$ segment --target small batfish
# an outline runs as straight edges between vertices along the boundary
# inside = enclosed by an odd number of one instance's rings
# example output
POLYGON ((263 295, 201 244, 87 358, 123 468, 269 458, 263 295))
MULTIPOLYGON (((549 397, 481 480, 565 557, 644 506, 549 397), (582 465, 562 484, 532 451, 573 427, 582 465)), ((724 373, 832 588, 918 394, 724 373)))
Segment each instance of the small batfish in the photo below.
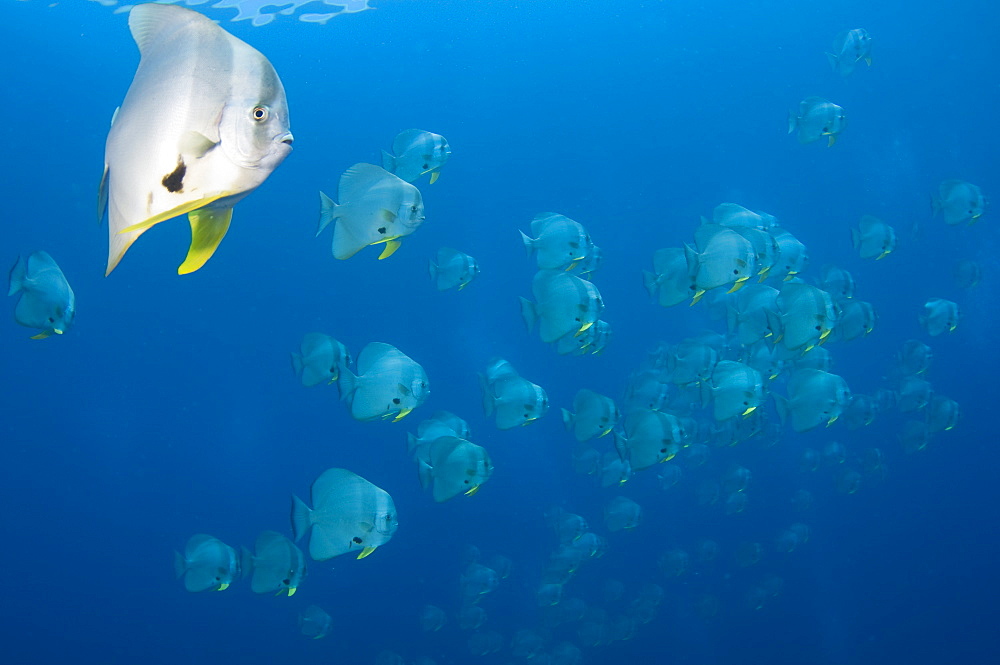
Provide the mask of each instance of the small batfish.
POLYGON ((758 371, 762 376, 772 380, 778 377, 784 368, 785 360, 778 352, 782 349, 763 340, 746 347, 741 357, 741 361, 758 371))
POLYGON ((988 202, 978 186, 964 181, 956 180, 946 180, 940 184, 938 191, 932 198, 932 206, 935 214, 940 214, 947 225, 957 225, 963 223, 971 224, 977 221, 985 211, 988 202))
POLYGON ((628 453, 628 461, 633 471, 638 471, 672 459, 680 449, 684 436, 679 421, 674 415, 659 411, 647 410, 631 411, 626 417, 624 423, 624 436, 628 453))
POLYGON ((869 67, 873 63, 871 54, 872 42, 870 35, 866 30, 859 28, 840 33, 834 40, 832 47, 832 52, 827 52, 826 55, 833 70, 842 76, 846 76, 853 72, 857 63, 863 60, 869 67))
POLYGON ((712 223, 733 228, 753 228, 763 230, 773 225, 773 216, 748 210, 744 207, 734 203, 721 203, 713 211, 712 223))
POLYGON ((843 412, 843 417, 849 429, 854 430, 870 425, 874 420, 877 413, 877 406, 873 397, 867 395, 857 394, 853 394, 843 412))
POLYGON ((133 242, 149 227, 187 213, 193 237, 185 260, 178 269, 179 275, 196 271, 212 256, 230 226, 233 206, 259 186, 290 153, 293 141, 284 89, 272 65, 261 53, 222 29, 216 22, 196 12, 174 5, 151 3, 134 6, 127 17, 130 31, 140 51, 140 63, 122 105, 116 113, 106 142, 104 173, 99 190, 98 213, 101 218, 107 207, 109 223, 108 275, 115 268, 133 242))
POLYGON ((733 230, 747 240, 752 246, 757 273, 761 276, 761 280, 765 279, 780 256, 781 250, 774 236, 765 230, 747 227, 734 227, 733 230))
POLYGON ((777 243, 780 251, 778 256, 774 263, 771 276, 788 281, 807 268, 809 261, 806 246, 786 230, 782 228, 774 227, 769 231, 777 243))
POLYGON ((255 553, 243 548, 241 556, 241 567, 243 578, 251 577, 251 589, 258 594, 268 593, 279 595, 286 592, 290 598, 295 593, 306 573, 305 559, 301 550, 285 536, 273 531, 265 531, 258 536, 255 546, 255 553))
POLYGON ((830 295, 821 289, 804 283, 791 282, 783 284, 777 299, 780 320, 781 338, 773 341, 782 341, 786 349, 805 352, 824 341, 830 333, 836 322, 836 312, 830 295))
POLYGON ((979 284, 982 280, 983 272, 981 265, 977 262, 969 259, 965 259, 958 262, 955 268, 955 280, 956 284, 959 288, 968 289, 973 288, 979 284))
POLYGON ((933 352, 931 347, 917 340, 907 340, 903 345, 900 351, 896 354, 897 368, 900 374, 905 375, 912 375, 925 374, 931 365, 933 358, 933 352))
POLYGON ((850 390, 842 377, 816 369, 804 369, 795 372, 788 381, 788 398, 774 394, 777 410, 782 423, 790 420, 794 430, 801 433, 824 424, 828 426, 838 418, 850 400, 850 390))
POLYGON ((957 425, 960 417, 960 411, 958 403, 954 400, 941 395, 933 395, 927 406, 927 421, 930 433, 945 431, 949 431, 957 425))
POLYGON ((826 348, 815 346, 806 351, 796 354, 783 349, 783 347, 778 347, 780 353, 783 350, 787 357, 785 361, 790 362, 793 371, 809 368, 816 369, 829 372, 832 367, 833 358, 826 348))
POLYGON ((589 529, 589 525, 586 519, 580 515, 569 512, 557 506, 546 511, 544 517, 548 526, 552 529, 561 545, 567 545, 577 542, 589 529))
POLYGON ((330 631, 332 627, 332 617, 322 609, 314 605, 310 605, 299 614, 298 621, 300 630, 302 634, 313 639, 320 639, 326 636, 330 631))
POLYGON ((484 413, 488 417, 496 413, 496 424, 499 429, 504 430, 529 423, 546 415, 549 406, 547 394, 541 387, 519 376, 509 362, 499 359, 491 363, 485 374, 479 375, 483 398, 484 413))
POLYGON ((587 353, 600 354, 610 341, 612 334, 612 329, 609 323, 598 319, 596 322, 578 335, 574 334, 567 334, 557 340, 556 345, 557 354, 565 355, 570 354, 583 355, 587 353))
POLYGON ((341 367, 345 367, 353 361, 349 353, 344 345, 328 335, 317 333, 309 333, 304 336, 300 346, 300 352, 291 354, 293 370, 301 380, 304 386, 309 387, 324 383, 332 383, 339 378, 341 367))
POLYGON ((696 232, 696 249, 685 245, 685 255, 688 267, 688 274, 694 282, 696 288, 691 305, 695 304, 707 290, 730 285, 729 293, 737 291, 751 275, 756 274, 755 255, 751 243, 732 229, 713 224, 700 226, 696 232))
POLYGON ((861 220, 857 229, 851 229, 852 242, 854 249, 858 251, 860 257, 865 259, 869 258, 882 259, 893 251, 896 245, 896 234, 893 228, 881 220, 865 214, 861 220))
POLYGON ((451 248, 443 247, 438 250, 435 259, 429 261, 429 273, 438 290, 444 291, 456 287, 460 290, 465 288, 479 273, 479 268, 477 262, 472 256, 451 248))
POLYGON ((332 251, 336 259, 348 259, 366 246, 385 243, 385 247, 379 256, 380 260, 391 256, 400 246, 400 239, 413 233, 424 221, 424 208, 421 194, 417 188, 378 166, 360 162, 349 168, 341 177, 338 188, 339 205, 320 191, 321 211, 317 236, 331 223, 335 221, 332 251))
POLYGON ((448 436, 466 439, 470 438, 470 430, 467 423, 459 417, 447 411, 438 411, 433 414, 431 418, 422 421, 418 426, 416 435, 408 432, 408 453, 415 459, 422 459, 427 460, 427 450, 429 445, 439 438, 448 436))
POLYGON ((313 483, 311 491, 312 509, 297 497, 293 495, 292 524, 295 541, 300 540, 308 530, 312 529, 309 547, 310 556, 315 560, 326 560, 345 553, 360 550, 358 559, 364 558, 378 547, 388 542, 398 527, 396 511, 391 495, 358 475, 344 469, 332 468, 327 470, 313 483))
POLYGON ((609 433, 621 417, 621 413, 611 398, 586 389, 580 389, 574 398, 573 405, 573 412, 562 409, 563 421, 567 429, 572 432, 577 440, 581 442, 604 436, 609 433))
POLYGON ((409 129, 399 133, 393 141, 392 148, 394 155, 382 150, 383 169, 396 175, 403 180, 412 183, 426 173, 430 173, 430 184, 435 183, 440 174, 440 170, 451 155, 450 146, 443 136, 431 132, 415 129, 409 129))
POLYGON ((643 283, 650 296, 657 299, 661 306, 667 307, 679 304, 688 298, 694 296, 696 289, 694 281, 688 273, 688 266, 684 249, 678 248, 666 248, 655 251, 653 258, 653 272, 643 271, 643 283))
POLYGON ((921 325, 930 336, 937 336, 945 332, 953 332, 957 327, 960 317, 959 307, 954 301, 937 298, 932 298, 925 303, 919 319, 921 325))
POLYGON ((386 343, 373 342, 366 345, 359 356, 357 364, 358 375, 354 375, 348 368, 342 368, 339 384, 342 399, 348 401, 352 416, 357 420, 364 421, 393 418, 394 422, 400 420, 425 401, 429 394, 429 385, 427 375, 421 366, 396 348, 386 343))
POLYGON ((437 632, 447 624, 447 615, 441 608, 431 605, 426 605, 420 610, 419 617, 419 622, 423 631, 428 632, 437 632))
POLYGON ((896 406, 900 412, 912 412, 925 408, 931 400, 933 393, 933 388, 930 382, 918 376, 906 376, 900 380, 896 398, 896 406))
POLYGON ((538 270, 561 270, 574 268, 577 263, 587 257, 593 245, 585 228, 577 222, 557 213, 540 213, 531 221, 531 232, 535 237, 533 238, 521 232, 522 240, 529 257, 535 255, 538 270))
POLYGON ((492 476, 493 465, 485 449, 464 439, 452 436, 444 436, 438 438, 429 444, 425 459, 417 459, 419 480, 423 489, 432 488, 433 499, 439 503, 450 499, 460 494, 471 496, 492 476))
POLYGON ((849 271, 831 265, 823 266, 820 279, 820 287, 824 290, 836 301, 853 298, 856 288, 855 280, 849 271))
POLYGON ((734 361, 724 360, 718 362, 713 370, 707 392, 713 404, 715 420, 720 421, 738 416, 747 417, 764 401, 763 381, 759 372, 748 365, 734 361))
POLYGON ((605 524, 609 531, 613 532, 635 528, 641 522, 642 514, 642 509, 638 504, 626 497, 619 496, 612 499, 607 505, 604 512, 605 524))
POLYGON ((708 379, 718 359, 718 352, 712 345, 693 340, 686 340, 679 343, 667 357, 669 380, 679 386, 697 384, 708 379))
POLYGON ((748 346, 776 334, 780 335, 780 328, 775 331, 772 327, 778 319, 774 316, 778 310, 777 304, 778 290, 762 284, 752 284, 738 292, 727 307, 727 321, 730 332, 737 332, 741 346, 748 346))
POLYGON ((801 102, 797 112, 788 112, 788 134, 798 130, 798 138, 801 145, 817 141, 824 136, 828 136, 828 146, 832 146, 840 133, 846 125, 846 115, 843 108, 824 99, 817 97, 809 97, 801 102))
POLYGON ((832 333, 832 337, 839 341, 849 341, 870 334, 875 328, 877 321, 877 316, 873 306, 867 302, 853 299, 841 305, 837 321, 832 333))
POLYGON ((62 271, 50 255, 43 251, 36 251, 25 258, 20 256, 10 272, 9 296, 17 295, 18 299, 15 308, 15 319, 20 325, 39 330, 31 339, 43 339, 53 334, 64 334, 72 324, 75 314, 75 295, 62 271))
POLYGON ((566 268, 566 270, 586 279, 590 279, 590 275, 598 270, 603 263, 603 256, 600 248, 595 245, 591 245, 585 258, 577 262, 575 266, 566 268))
POLYGON ((521 313, 529 332, 533 330, 535 323, 539 322, 539 331, 542 341, 548 343, 553 342, 566 335, 576 335, 586 330, 598 319, 603 311, 604 303, 597 288, 590 282, 563 271, 553 270, 539 270, 533 279, 532 290, 536 303, 521 297, 521 313))
POLYGON ((210 590, 224 591, 240 575, 240 565, 239 558, 235 550, 221 541, 209 535, 200 534, 192 536, 188 541, 183 554, 175 551, 174 567, 177 578, 184 578, 185 587, 188 591, 195 592, 210 590))

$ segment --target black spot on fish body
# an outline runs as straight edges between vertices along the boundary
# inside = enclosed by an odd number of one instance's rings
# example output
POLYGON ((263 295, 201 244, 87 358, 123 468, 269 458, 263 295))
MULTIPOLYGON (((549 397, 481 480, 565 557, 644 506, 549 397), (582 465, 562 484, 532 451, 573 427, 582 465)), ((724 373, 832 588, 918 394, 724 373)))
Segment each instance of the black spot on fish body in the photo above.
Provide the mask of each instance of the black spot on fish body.
POLYGON ((163 177, 161 183, 171 193, 183 192, 183 179, 186 173, 186 165, 182 158, 178 160, 178 164, 173 172, 163 177))
POLYGON ((376 231, 380 234, 385 234, 387 230, 386 227, 379 227, 376 231))
POLYGON ((290 579, 286 578, 282 580, 282 584, 286 586, 290 585, 290 579))
POLYGON ((392 401, 394 405, 399 405, 401 402, 400 398, 393 398, 392 401))
POLYGON ((352 538, 352 541, 356 544, 360 544, 363 542, 361 538, 356 536, 352 538))

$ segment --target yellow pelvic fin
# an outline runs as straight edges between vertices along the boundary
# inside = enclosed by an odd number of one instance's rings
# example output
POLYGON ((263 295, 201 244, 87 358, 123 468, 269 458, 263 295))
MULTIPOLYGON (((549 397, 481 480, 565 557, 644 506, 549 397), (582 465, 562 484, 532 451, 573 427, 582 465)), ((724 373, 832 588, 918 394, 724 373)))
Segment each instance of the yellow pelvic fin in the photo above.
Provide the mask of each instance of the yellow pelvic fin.
POLYGON ((828 137, 828 147, 832 147, 836 141, 836 135, 831 133, 828 137))
POLYGON ((870 56, 866 56, 864 59, 867 65, 870 66, 872 65, 872 57, 870 56))
POLYGON ((779 375, 780 374, 773 374, 771 375, 770 375, 769 379, 772 380, 776 379, 779 375))
POLYGON ((726 293, 733 293, 741 289, 745 284, 747 277, 744 277, 737 280, 733 285, 726 293))
POLYGON ((142 222, 128 226, 118 232, 120 234, 144 231, 161 222, 202 208, 221 198, 232 194, 229 192, 224 192, 217 195, 185 203, 172 209, 156 215, 142 222))
POLYGON ((827 427, 831 426, 837 420, 839 416, 834 416, 829 419, 827 423, 827 427))
POLYGON ((218 591, 223 591, 227 589, 230 586, 229 583, 222 583, 217 590, 218 591))
POLYGON ((433 184, 438 180, 440 173, 439 171, 435 171, 431 172, 430 177, 429 184, 433 184))
POLYGON ((877 258, 876 256, 876 260, 880 260, 884 258, 890 254, 891 252, 888 250, 884 250, 877 258))
POLYGON ((178 274, 188 274, 201 268, 214 253, 228 230, 232 216, 232 208, 222 209, 203 208, 188 213, 192 234, 191 242, 186 259, 178 268, 178 274))
POLYGON ((589 322, 584 324, 574 333, 574 337, 578 337, 591 327, 593 324, 593 322, 589 322))
POLYGON ((613 430, 610 428, 603 430, 599 436, 597 438, 603 437, 604 436, 610 433, 613 430))
POLYGON ((375 551, 376 547, 366 546, 356 558, 360 560, 368 556, 375 551))
POLYGON ((398 413, 393 420, 393 422, 397 422, 403 418, 411 412, 413 408, 405 408, 398 413))
POLYGON ((576 267, 578 263, 577 261, 573 261, 570 265, 565 268, 565 271, 569 271, 576 267))
POLYGON ((287 591, 287 596, 289 597, 293 596, 296 592, 297 591, 297 587, 289 587, 287 591))
POLYGON ((476 485, 466 492, 465 493, 466 496, 471 496, 475 495, 478 491, 480 487, 480 485, 476 485))
POLYGON ((44 339, 48 337, 52 334, 52 331, 43 331, 39 333, 30 337, 30 339, 37 340, 44 339))
POLYGON ((458 290, 460 291, 463 289, 467 286, 468 286, 469 282, 467 282, 460 285, 459 284, 458 290))
POLYGON ((698 302, 706 292, 705 290, 701 289, 696 292, 689 306, 692 306, 698 302))
POLYGON ((394 239, 386 240, 385 247, 381 253, 378 258, 380 260, 384 259, 392 255, 401 245, 400 241, 394 239))
POLYGON ((798 271, 789 271, 783 281, 789 281, 794 278, 798 271))
POLYGON ((815 349, 815 345, 809 345, 802 351, 801 355, 803 356, 813 349, 814 347, 815 349))
POLYGON ((752 406, 743 412, 742 417, 745 418, 749 417, 749 415, 758 407, 754 406, 752 406))
POLYGON ((825 329, 821 332, 820 336, 820 340, 825 340, 829 336, 832 331, 832 329, 825 329))

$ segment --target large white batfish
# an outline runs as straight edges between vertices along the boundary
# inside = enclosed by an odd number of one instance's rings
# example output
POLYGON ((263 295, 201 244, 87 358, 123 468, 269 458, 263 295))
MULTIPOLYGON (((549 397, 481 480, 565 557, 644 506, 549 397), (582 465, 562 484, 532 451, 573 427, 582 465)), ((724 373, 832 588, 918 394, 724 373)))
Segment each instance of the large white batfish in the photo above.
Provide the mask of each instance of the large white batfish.
POLYGON ((106 275, 111 273, 135 239, 155 224, 187 213, 193 237, 188 253, 177 273, 185 274, 198 270, 212 255, 229 228, 233 205, 259 186, 289 153, 292 145, 285 91, 273 67, 262 54, 197 12, 173 5, 144 4, 133 7, 128 18, 130 31, 140 51, 139 66, 121 107, 117 110, 106 142, 105 167, 99 194, 99 216, 107 207, 109 219, 109 251, 106 275))

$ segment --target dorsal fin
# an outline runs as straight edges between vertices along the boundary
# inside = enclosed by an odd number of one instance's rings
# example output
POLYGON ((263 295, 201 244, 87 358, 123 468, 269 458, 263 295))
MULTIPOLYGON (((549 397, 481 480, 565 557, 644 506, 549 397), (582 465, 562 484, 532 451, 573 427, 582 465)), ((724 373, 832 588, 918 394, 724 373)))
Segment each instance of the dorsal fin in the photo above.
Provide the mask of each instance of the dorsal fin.
POLYGON ((134 6, 129 13, 128 23, 130 31, 140 51, 140 55, 145 55, 150 46, 164 35, 174 31, 182 25, 193 20, 211 21, 199 13, 178 6, 154 3, 147 3, 134 6))

